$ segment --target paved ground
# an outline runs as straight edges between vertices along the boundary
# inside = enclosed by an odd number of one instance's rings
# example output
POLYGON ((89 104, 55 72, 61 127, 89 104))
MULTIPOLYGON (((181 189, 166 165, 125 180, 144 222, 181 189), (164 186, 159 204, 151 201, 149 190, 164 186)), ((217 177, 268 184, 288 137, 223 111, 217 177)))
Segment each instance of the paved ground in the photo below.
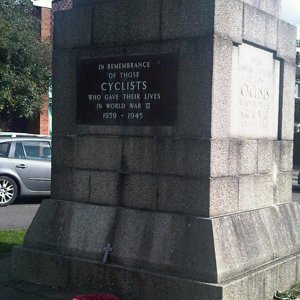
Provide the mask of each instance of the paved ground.
POLYGON ((6 207, 0 207, 0 229, 27 228, 28 228, 31 222, 39 207, 39 204, 16 204, 18 205, 13 204, 6 207))

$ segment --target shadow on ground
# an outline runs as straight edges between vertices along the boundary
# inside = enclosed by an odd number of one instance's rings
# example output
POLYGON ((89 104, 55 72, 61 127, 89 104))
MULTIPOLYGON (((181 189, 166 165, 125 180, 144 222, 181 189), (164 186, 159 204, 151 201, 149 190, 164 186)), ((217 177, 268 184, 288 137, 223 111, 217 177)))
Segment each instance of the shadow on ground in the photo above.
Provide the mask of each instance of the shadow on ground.
POLYGON ((12 205, 16 205, 33 204, 41 204, 41 202, 45 199, 47 198, 45 197, 20 197, 22 198, 17 198, 13 203, 12 205))

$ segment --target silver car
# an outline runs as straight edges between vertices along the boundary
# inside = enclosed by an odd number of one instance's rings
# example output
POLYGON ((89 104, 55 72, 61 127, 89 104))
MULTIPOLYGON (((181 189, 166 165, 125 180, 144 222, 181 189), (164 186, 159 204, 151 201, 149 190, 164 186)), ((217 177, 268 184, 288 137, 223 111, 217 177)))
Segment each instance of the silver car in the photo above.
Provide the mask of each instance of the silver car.
POLYGON ((51 180, 51 138, 44 136, 25 134, 9 134, 0 133, 0 207, 6 206, 10 204, 19 196, 50 196, 51 180))

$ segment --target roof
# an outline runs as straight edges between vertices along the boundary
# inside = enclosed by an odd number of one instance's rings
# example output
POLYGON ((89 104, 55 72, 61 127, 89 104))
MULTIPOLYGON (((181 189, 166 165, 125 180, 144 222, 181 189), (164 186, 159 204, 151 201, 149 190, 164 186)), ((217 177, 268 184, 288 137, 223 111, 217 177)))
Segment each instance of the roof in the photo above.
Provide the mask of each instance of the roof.
POLYGON ((52 6, 52 1, 54 0, 31 0, 32 3, 33 1, 33 5, 41 7, 51 8, 52 6))
POLYGON ((5 138, 5 137, 9 138, 11 137, 15 138, 16 137, 22 137, 39 138, 50 138, 50 136, 46 135, 35 134, 27 133, 8 132, 0 132, 0 138, 5 138))

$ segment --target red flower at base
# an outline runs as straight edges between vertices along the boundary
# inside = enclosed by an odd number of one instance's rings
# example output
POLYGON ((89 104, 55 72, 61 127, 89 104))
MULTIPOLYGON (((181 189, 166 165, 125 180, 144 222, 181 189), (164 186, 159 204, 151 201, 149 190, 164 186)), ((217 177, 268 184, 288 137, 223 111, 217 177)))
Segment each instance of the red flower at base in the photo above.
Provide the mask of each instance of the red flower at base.
POLYGON ((75 296, 72 300, 121 300, 118 297, 111 294, 90 294, 88 295, 79 295, 75 296))

